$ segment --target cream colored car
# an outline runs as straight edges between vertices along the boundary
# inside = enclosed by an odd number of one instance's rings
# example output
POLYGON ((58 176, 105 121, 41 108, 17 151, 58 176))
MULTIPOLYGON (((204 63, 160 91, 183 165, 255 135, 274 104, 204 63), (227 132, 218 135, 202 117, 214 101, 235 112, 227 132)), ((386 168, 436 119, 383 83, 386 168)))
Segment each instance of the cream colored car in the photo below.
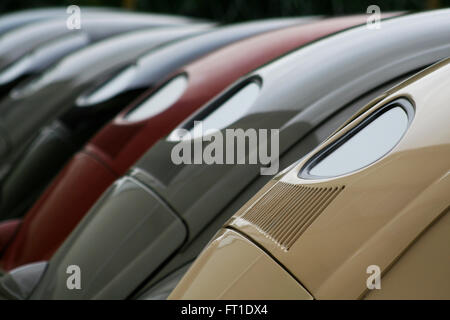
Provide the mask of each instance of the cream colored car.
POLYGON ((430 67, 390 90, 364 108, 310 154, 274 178, 231 218, 208 245, 170 296, 171 299, 450 299, 450 210, 450 59, 430 67))

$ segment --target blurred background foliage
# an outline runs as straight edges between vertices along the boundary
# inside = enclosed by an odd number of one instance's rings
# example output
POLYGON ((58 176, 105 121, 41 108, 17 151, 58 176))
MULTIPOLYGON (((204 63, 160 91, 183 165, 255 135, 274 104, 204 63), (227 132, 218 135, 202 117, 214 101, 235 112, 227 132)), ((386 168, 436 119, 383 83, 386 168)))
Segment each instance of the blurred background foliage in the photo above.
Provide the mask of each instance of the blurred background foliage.
POLYGON ((4 13, 24 9, 52 6, 67 6, 72 4, 82 6, 100 6, 119 7, 135 11, 176 14, 209 19, 226 23, 272 17, 311 15, 338 15, 356 13, 365 13, 368 6, 374 4, 379 5, 382 11, 394 11, 398 10, 417 11, 446 7, 450 7, 450 0, 321 0, 107 0, 4 0, 0 0, 0 13, 4 13))

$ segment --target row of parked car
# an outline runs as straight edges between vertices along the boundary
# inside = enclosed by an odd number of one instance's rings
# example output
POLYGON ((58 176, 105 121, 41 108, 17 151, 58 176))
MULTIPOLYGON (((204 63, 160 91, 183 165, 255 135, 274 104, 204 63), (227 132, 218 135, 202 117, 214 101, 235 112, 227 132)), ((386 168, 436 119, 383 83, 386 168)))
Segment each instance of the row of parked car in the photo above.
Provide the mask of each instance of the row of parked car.
POLYGON ((81 29, 68 28, 65 8, 47 8, 0 15, 0 297, 6 299, 376 299, 427 298, 450 299, 450 193, 450 59, 450 9, 416 13, 393 12, 382 14, 379 28, 368 28, 366 15, 269 19, 228 25, 182 17, 133 13, 103 8, 81 8, 81 29), (238 148, 215 147, 215 161, 196 161, 198 144, 203 151, 219 142, 221 134, 233 129, 244 134, 245 145, 240 158, 238 148), (247 161, 261 154, 261 144, 252 144, 250 130, 275 131, 269 140, 276 170, 264 175, 270 164, 247 161), (181 145, 183 162, 173 160, 181 145))

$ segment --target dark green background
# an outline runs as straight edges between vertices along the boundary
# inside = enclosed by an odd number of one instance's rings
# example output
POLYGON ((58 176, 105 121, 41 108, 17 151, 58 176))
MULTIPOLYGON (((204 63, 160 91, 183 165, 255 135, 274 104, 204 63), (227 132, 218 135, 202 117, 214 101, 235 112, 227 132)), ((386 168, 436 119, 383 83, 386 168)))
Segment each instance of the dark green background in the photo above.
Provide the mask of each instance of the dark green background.
POLYGON ((124 7, 130 10, 177 14, 210 19, 223 22, 231 22, 271 17, 310 15, 337 15, 353 13, 365 13, 368 6, 374 4, 379 5, 382 11, 402 10, 415 11, 446 7, 450 7, 450 0, 374 0, 370 1, 342 0, 108 0, 82 0, 78 1, 50 0, 0 0, 0 13, 8 12, 26 8, 33 8, 49 6, 67 6, 73 4, 81 6, 86 5, 124 7))

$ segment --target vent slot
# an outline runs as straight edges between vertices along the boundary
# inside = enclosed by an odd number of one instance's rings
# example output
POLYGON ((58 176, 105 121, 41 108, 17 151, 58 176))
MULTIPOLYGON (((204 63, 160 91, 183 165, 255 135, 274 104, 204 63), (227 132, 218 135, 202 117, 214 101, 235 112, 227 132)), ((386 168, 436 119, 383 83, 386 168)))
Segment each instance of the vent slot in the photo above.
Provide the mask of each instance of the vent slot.
POLYGON ((287 251, 335 198, 344 188, 343 186, 337 187, 314 187, 303 185, 296 185, 280 182, 275 185, 255 203, 247 209, 241 217, 255 226, 259 231, 279 245, 283 249, 287 251))

